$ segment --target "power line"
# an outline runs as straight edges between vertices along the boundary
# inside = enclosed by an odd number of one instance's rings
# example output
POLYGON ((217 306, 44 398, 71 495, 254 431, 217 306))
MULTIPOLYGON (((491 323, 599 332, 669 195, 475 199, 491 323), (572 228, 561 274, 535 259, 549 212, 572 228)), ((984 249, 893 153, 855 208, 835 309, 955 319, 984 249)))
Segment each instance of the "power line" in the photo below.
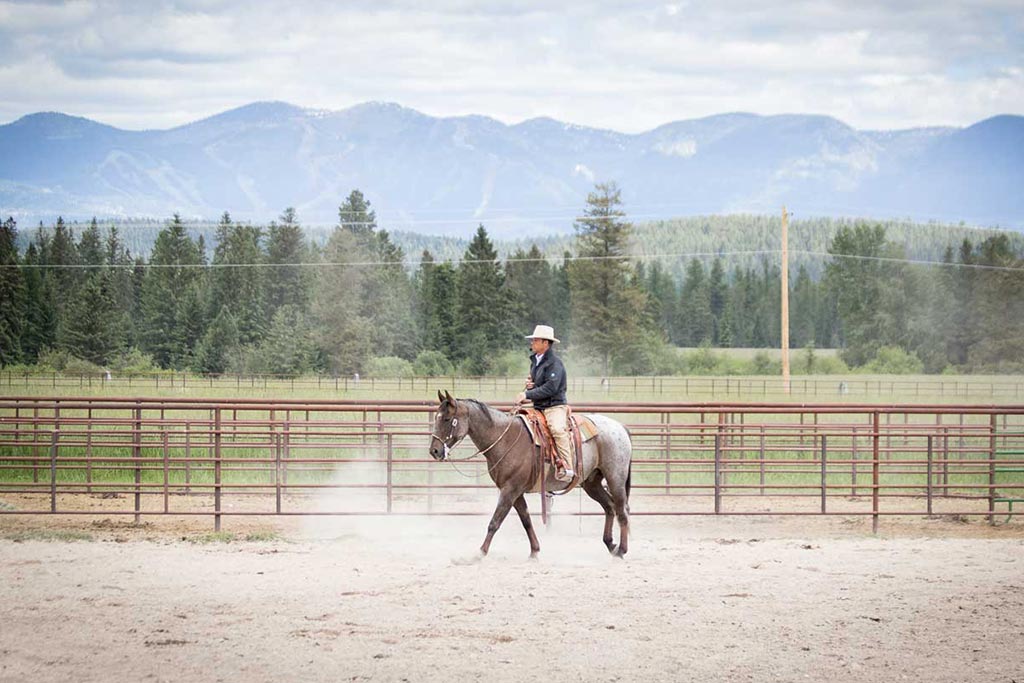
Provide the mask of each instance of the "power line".
MULTIPOLYGON (((693 208, 691 203, 643 203, 627 207, 641 213, 630 212, 623 208, 620 216, 598 216, 580 215, 577 210, 570 213, 545 213, 549 211, 558 211, 559 207, 546 208, 524 207, 487 208, 488 216, 461 217, 458 209, 426 209, 398 210, 397 215, 384 217, 377 215, 373 221, 342 221, 343 225, 357 227, 375 227, 383 229, 400 229, 411 226, 433 226, 479 224, 519 224, 553 222, 578 222, 586 220, 619 218, 631 222, 641 220, 649 222, 724 217, 750 217, 772 221, 774 215, 752 211, 726 214, 700 213, 683 216, 653 212, 658 209, 693 208), (453 218, 403 218, 402 214, 414 215, 435 213, 441 211, 453 211, 453 218), (501 212, 515 212, 515 216, 503 217, 492 215, 501 212)), ((971 231, 1022 234, 1020 230, 995 226, 961 225, 943 221, 933 222, 919 222, 908 218, 879 218, 864 214, 873 210, 885 215, 891 211, 877 207, 852 207, 831 205, 823 208, 816 207, 809 215, 837 222, 864 221, 881 222, 923 229, 951 229, 971 231), (830 216, 826 212, 845 214, 841 216, 830 216)), ((167 220, 154 220, 143 224, 135 222, 117 223, 118 227, 136 229, 166 228, 167 220)), ((191 229, 198 227, 214 228, 222 224, 212 220, 183 222, 183 227, 191 229)), ((337 223, 313 222, 303 223, 298 221, 294 224, 303 227, 335 227, 337 223)), ((268 225, 275 220, 265 222, 233 221, 230 225, 268 225)), ((794 226, 810 219, 794 218, 794 226)), ((362 215, 366 212, 349 211, 338 213, 362 215)), ((84 222, 76 222, 68 225, 81 226, 84 222)), ((40 226, 49 231, 52 226, 40 226)))
MULTIPOLYGON (((401 261, 349 261, 270 263, 164 264, 118 264, 114 265, 78 264, 3 264, 2 268, 70 269, 166 269, 170 268, 189 269, 270 268, 323 268, 346 267, 412 267, 422 265, 422 260, 405 259, 401 261)), ((750 256, 767 256, 782 255, 779 249, 760 250, 745 250, 636 254, 601 256, 574 256, 510 257, 503 259, 467 259, 459 258, 443 261, 434 261, 433 265, 449 264, 554 262, 565 261, 648 261, 656 259, 672 259, 750 256)), ((824 258, 867 260, 918 265, 979 269, 1014 272, 1024 272, 1024 267, 974 264, 917 259, 846 254, 839 254, 791 249, 789 253, 824 258)))

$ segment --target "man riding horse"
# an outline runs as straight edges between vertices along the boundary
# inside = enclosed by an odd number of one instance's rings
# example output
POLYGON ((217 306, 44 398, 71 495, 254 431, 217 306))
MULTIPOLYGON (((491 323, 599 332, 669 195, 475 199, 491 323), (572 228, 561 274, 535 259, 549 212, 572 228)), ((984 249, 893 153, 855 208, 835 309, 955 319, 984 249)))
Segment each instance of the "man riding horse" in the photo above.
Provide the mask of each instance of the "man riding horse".
POLYGON ((573 470, 570 441, 567 425, 568 407, 566 397, 567 378, 563 362, 555 355, 552 346, 560 341, 554 336, 553 327, 546 325, 536 325, 532 334, 524 338, 531 340, 531 369, 525 385, 525 391, 518 394, 515 400, 517 405, 529 400, 533 402, 534 407, 543 413, 556 447, 559 461, 556 465, 555 478, 561 482, 571 482, 575 475, 573 470))

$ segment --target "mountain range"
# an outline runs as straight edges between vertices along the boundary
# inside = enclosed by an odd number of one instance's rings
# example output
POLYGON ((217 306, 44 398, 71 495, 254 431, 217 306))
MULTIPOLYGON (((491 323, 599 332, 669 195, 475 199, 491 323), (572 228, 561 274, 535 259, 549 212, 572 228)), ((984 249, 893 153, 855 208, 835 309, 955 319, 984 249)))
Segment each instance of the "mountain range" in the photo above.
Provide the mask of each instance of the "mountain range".
POLYGON ((595 182, 615 181, 621 189, 625 212, 635 222, 707 214, 740 213, 777 214, 783 204, 798 216, 893 218, 1023 228, 1024 216, 1024 116, 1000 115, 963 128, 942 127, 887 131, 857 130, 832 117, 799 114, 770 116, 736 113, 673 122, 644 133, 628 134, 536 118, 512 126, 484 116, 433 117, 393 103, 367 103, 339 111, 309 110, 278 101, 251 104, 169 130, 128 131, 62 113, 36 113, 0 127, 0 213, 22 221, 130 217, 216 219, 226 210, 237 220, 269 221, 291 205, 306 225, 337 222, 337 208, 352 189, 360 189, 372 202, 382 228, 465 236, 482 223, 497 236, 512 237, 570 230, 595 182))

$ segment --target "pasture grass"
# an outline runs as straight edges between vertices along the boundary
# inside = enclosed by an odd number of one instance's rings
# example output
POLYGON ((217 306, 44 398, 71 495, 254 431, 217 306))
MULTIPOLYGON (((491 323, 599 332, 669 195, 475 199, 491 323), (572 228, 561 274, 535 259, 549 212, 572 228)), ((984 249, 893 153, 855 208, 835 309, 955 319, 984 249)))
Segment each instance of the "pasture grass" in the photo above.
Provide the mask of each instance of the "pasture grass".
POLYGON ((259 543, 280 541, 282 538, 280 534, 274 531, 265 530, 263 531, 256 531, 243 534, 223 531, 219 532, 211 532, 195 535, 183 537, 183 540, 196 544, 202 545, 217 544, 228 544, 238 542, 252 542, 259 543))
POLYGON ((72 542, 83 541, 90 542, 95 539, 90 533, 74 530, 46 529, 26 529, 0 534, 0 538, 15 542, 37 541, 56 542, 72 542))

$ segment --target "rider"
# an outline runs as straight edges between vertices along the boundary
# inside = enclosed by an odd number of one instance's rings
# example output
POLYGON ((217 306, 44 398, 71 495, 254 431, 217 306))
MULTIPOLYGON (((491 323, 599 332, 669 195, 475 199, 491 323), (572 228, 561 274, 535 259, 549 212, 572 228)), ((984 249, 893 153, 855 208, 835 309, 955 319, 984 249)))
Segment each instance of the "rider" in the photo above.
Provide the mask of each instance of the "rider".
POLYGON ((575 475, 572 469, 570 439, 567 429, 567 419, 568 409, 566 397, 567 378, 563 363, 553 352, 552 346, 559 341, 554 335, 553 328, 547 325, 536 325, 532 334, 524 337, 531 340, 531 369, 525 385, 525 391, 518 394, 516 398, 517 405, 529 400, 533 402, 534 407, 543 413, 556 446, 559 461, 556 465, 556 480, 569 483, 575 475))

